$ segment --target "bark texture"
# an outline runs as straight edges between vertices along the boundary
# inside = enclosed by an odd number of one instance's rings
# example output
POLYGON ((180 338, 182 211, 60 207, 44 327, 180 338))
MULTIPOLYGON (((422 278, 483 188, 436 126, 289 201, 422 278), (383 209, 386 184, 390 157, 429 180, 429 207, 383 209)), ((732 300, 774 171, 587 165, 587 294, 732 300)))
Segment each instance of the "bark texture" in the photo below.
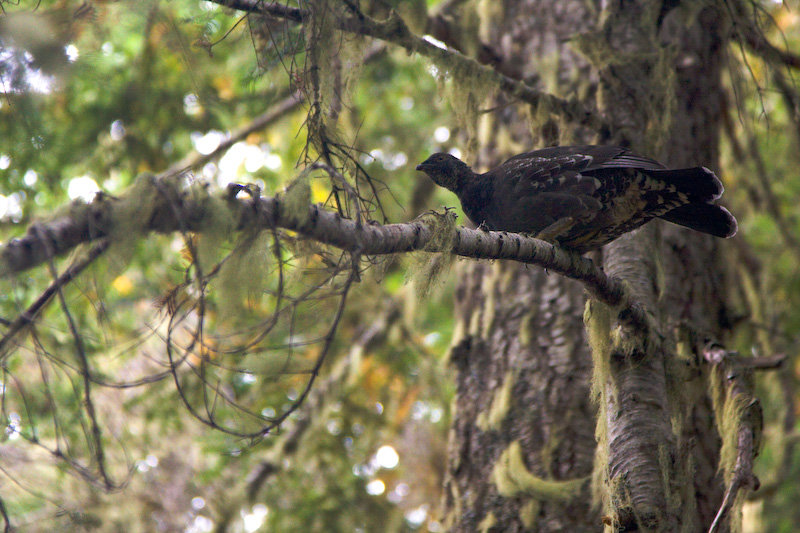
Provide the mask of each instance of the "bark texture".
MULTIPOLYGON (((581 319, 584 296, 572 283, 537 270, 506 264, 467 265, 457 294, 458 322, 452 353, 458 384, 444 505, 445 524, 455 531, 588 531, 601 529, 600 509, 592 508, 582 480, 592 470, 595 420, 589 398, 590 365, 586 334, 581 319), (545 480, 565 480, 561 485, 545 485, 545 480)), ((720 443, 704 370, 696 371, 697 354, 706 338, 720 339, 725 329, 724 282, 716 241, 680 228, 663 229, 656 222, 607 246, 602 259, 607 273, 622 277, 650 323, 650 328, 634 328, 622 321, 601 334, 610 348, 594 373, 601 399, 596 485, 605 502, 605 519, 618 531, 707 531, 721 503, 724 489, 718 470, 720 443)), ((603 119, 613 126, 588 139, 581 129, 569 129, 541 109, 533 109, 533 120, 518 116, 514 106, 501 107, 484 127, 479 161, 492 167, 508 155, 544 145, 595 142, 627 145, 676 167, 702 165, 716 168, 721 70, 726 15, 713 5, 696 11, 664 10, 660 1, 606 3, 601 14, 585 2, 527 2, 498 3, 484 24, 497 33, 480 36, 486 42, 497 42, 503 62, 524 64, 523 77, 540 81, 548 90, 579 90, 588 103, 595 94, 603 119), (538 144, 527 133, 532 121, 538 144), (580 48, 584 58, 573 55, 580 48)))
MULTIPOLYGON (((506 262, 492 263, 464 263, 463 274, 457 292, 457 329, 451 354, 458 386, 443 509, 445 525, 453 531, 589 531, 601 529, 600 509, 591 507, 590 483, 595 447, 594 430, 596 410, 590 399, 591 357, 583 324, 584 292, 578 284, 539 269, 506 262)), ((586 91, 589 78, 588 63, 565 44, 588 14, 585 2, 508 1, 496 3, 482 15, 482 41, 496 43, 503 64, 518 65, 525 80, 532 81, 534 72, 547 90, 569 92, 586 91)), ((478 163, 490 168, 512 154, 551 144, 585 142, 591 139, 563 130, 546 109, 534 110, 538 140, 531 137, 530 120, 501 97, 497 98, 498 112, 483 118, 478 163)))

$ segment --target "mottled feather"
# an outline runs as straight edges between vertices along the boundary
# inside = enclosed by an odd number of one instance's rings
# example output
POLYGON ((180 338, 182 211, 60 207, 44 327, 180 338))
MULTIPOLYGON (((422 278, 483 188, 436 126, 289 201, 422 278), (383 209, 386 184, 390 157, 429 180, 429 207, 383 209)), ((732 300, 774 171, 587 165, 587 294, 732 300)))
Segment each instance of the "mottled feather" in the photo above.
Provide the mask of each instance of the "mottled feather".
POLYGON ((476 224, 495 230, 534 234, 544 232, 566 247, 582 253, 600 246, 656 217, 719 237, 730 237, 736 233, 736 220, 726 209, 711 203, 722 195, 723 187, 713 172, 704 167, 670 170, 655 160, 635 154, 624 148, 604 146, 568 146, 543 149, 517 155, 485 174, 474 173, 465 163, 448 154, 434 154, 416 168, 428 174, 436 183, 456 193, 467 216, 476 224), (552 237, 547 231, 556 226, 561 231, 552 237))

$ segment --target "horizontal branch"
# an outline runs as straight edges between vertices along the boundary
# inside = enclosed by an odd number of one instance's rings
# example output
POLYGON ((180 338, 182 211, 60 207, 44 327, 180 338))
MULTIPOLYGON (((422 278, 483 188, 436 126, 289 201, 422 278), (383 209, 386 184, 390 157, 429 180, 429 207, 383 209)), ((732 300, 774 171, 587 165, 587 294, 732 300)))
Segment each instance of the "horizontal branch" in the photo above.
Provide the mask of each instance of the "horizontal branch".
MULTIPOLYGON (((431 59, 444 70, 457 71, 478 80, 487 81, 510 96, 536 107, 543 105, 553 113, 574 123, 588 127, 596 131, 609 131, 609 126, 596 115, 591 112, 577 99, 568 100, 534 89, 523 82, 503 74, 468 57, 454 50, 440 48, 434 44, 413 34, 395 11, 385 21, 378 21, 360 13, 332 17, 331 22, 338 30, 379 39, 403 48, 410 53, 417 53, 431 59)), ((260 0, 210 0, 216 4, 250 13, 257 13, 298 23, 310 22, 312 16, 311 10, 283 5, 279 3, 260 0)))
POLYGON ((643 311, 634 305, 620 280, 608 276, 590 260, 546 242, 518 234, 486 231, 457 227, 452 238, 444 239, 436 235, 433 221, 424 217, 413 222, 397 224, 362 224, 316 205, 307 205, 298 209, 283 196, 242 198, 243 186, 232 184, 225 193, 212 194, 203 186, 182 187, 178 179, 164 180, 144 174, 124 197, 116 198, 101 196, 90 204, 75 203, 68 213, 50 221, 35 223, 22 238, 12 240, 0 249, 0 276, 9 276, 37 266, 55 256, 63 255, 83 243, 104 239, 129 238, 136 230, 143 236, 151 232, 166 233, 180 231, 201 233, 212 229, 222 219, 218 210, 227 209, 231 230, 281 228, 295 231, 307 238, 342 249, 366 255, 380 255, 421 251, 450 253, 476 259, 504 259, 537 265, 581 282, 596 299, 621 309, 619 316, 640 327, 646 324, 643 311))

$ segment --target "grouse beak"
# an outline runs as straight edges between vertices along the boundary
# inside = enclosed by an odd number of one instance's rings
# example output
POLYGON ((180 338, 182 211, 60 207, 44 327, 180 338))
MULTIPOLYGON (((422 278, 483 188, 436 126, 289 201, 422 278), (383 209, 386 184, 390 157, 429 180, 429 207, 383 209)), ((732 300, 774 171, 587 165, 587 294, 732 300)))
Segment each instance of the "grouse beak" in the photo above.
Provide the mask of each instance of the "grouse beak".
POLYGON ((429 166, 424 163, 422 163, 416 166, 416 168, 417 171, 426 171, 426 169, 429 166))

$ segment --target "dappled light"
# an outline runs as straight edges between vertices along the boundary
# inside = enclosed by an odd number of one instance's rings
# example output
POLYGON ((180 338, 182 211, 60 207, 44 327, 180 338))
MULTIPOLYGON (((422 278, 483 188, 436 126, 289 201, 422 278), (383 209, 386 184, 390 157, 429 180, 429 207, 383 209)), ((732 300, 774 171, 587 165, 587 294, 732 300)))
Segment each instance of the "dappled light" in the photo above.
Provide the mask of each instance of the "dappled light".
POLYGON ((792 497, 798 475, 798 325, 800 321, 800 181, 796 177, 800 150, 800 19, 797 6, 777 1, 655 2, 602 3, 321 0, 282 3, 251 0, 96 1, 44 0, 0 5, 0 421, 0 518, 8 531, 518 531, 788 531, 800 518, 792 497), (728 239, 716 239, 652 219, 660 218, 728 239))

